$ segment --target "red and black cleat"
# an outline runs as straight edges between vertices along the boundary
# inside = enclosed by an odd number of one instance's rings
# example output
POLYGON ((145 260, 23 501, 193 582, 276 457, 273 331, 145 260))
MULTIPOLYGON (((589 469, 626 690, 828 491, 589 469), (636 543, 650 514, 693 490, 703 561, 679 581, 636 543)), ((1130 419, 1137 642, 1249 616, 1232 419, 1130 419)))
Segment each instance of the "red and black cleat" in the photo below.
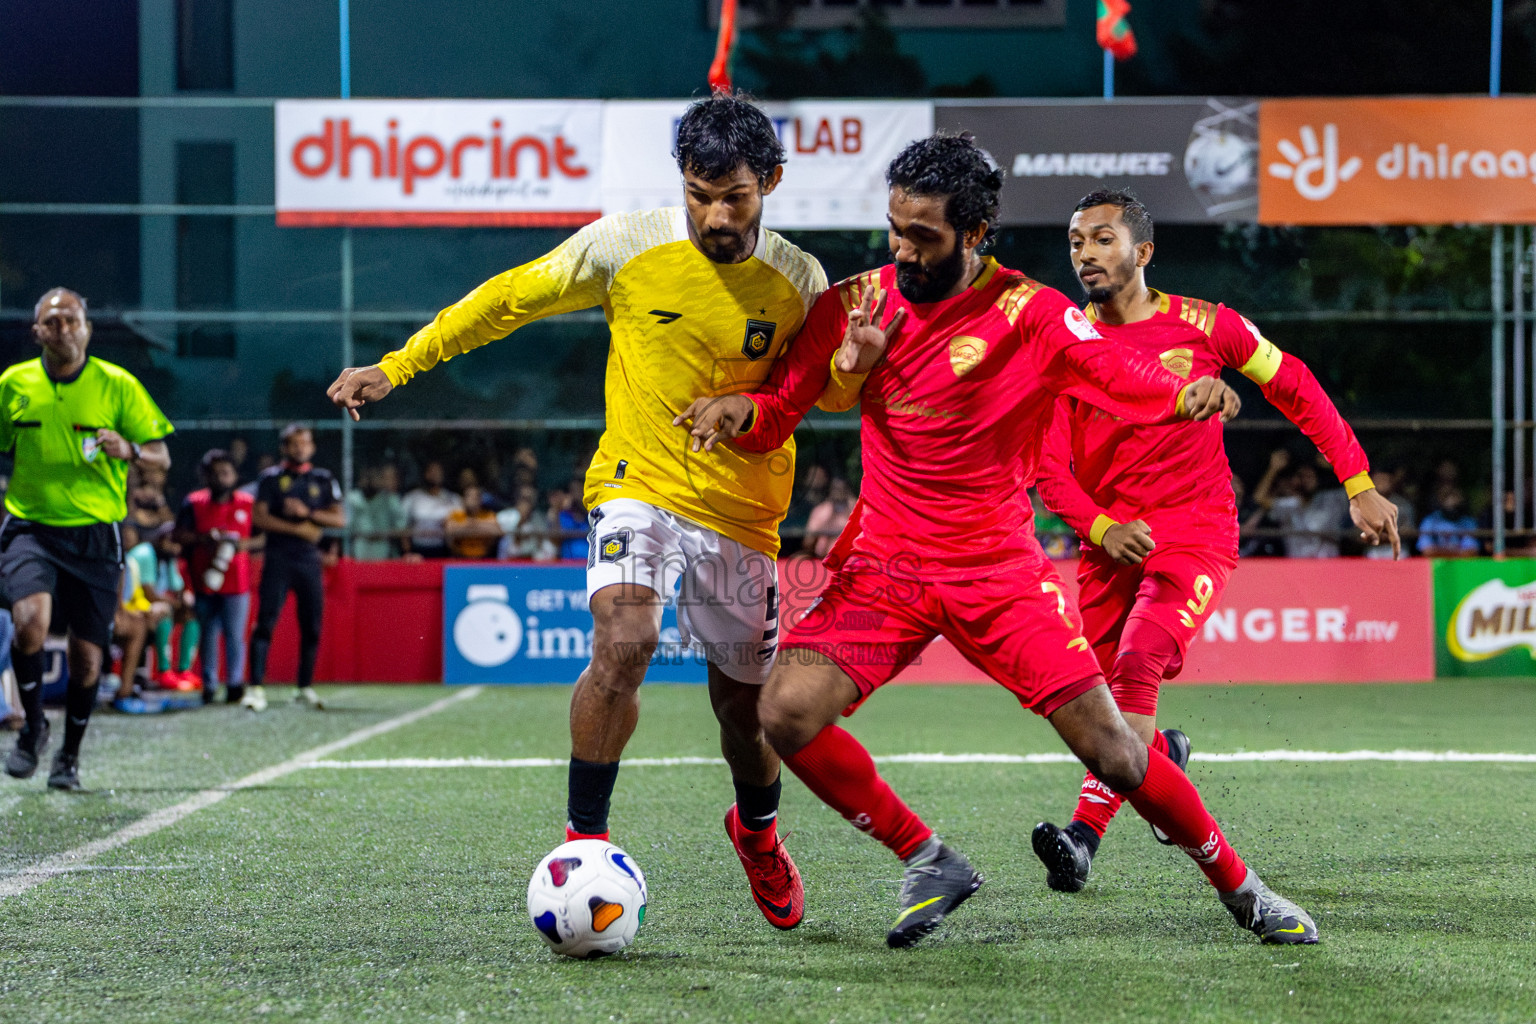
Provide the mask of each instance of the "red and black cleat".
POLYGON ((737 808, 734 803, 727 811, 724 821, 726 831, 748 877, 753 898, 770 924, 782 930, 793 929, 802 921, 804 908, 804 891, 800 874, 773 827, 759 834, 742 829, 737 808))

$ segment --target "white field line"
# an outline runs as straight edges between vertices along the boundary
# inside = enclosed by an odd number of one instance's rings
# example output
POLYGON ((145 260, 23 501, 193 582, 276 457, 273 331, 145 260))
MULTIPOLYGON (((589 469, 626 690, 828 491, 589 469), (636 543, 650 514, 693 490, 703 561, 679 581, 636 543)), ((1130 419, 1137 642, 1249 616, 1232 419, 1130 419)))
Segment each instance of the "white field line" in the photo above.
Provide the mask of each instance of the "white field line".
MULTIPOLYGON (((1274 750, 1192 754, 1191 761, 1219 763, 1250 762, 1368 762, 1443 763, 1536 763, 1536 753, 1478 753, 1406 750, 1385 751, 1361 750, 1343 752, 1278 749, 1274 750)), ((553 768, 568 766, 568 759, 544 758, 495 759, 469 757, 461 758, 400 758, 344 761, 334 760, 313 760, 302 767, 317 769, 553 768)), ((1078 764, 1076 757, 1068 753, 1043 753, 1023 755, 972 753, 963 754, 913 753, 874 757, 877 763, 959 764, 1078 764)), ((726 764, 722 758, 711 757, 625 758, 624 767, 666 767, 726 764)))
POLYGON ((317 747, 221 787, 204 790, 177 804, 154 812, 105 837, 52 856, 35 865, 0 879, 0 898, 18 895, 59 875, 76 870, 108 851, 171 826, 197 811, 218 803, 235 792, 268 784, 341 750, 413 723, 479 694, 483 687, 473 686, 426 706, 356 731, 338 740, 317 747))

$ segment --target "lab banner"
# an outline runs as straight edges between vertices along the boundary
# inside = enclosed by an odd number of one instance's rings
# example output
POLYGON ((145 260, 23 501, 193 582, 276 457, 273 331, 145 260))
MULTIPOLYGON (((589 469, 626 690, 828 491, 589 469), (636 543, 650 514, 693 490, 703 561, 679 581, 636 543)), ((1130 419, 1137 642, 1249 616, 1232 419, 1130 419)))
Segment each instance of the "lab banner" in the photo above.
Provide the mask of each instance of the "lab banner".
POLYGON ((599 217, 602 106, 599 101, 393 100, 280 100, 275 106, 277 223, 282 226, 580 226, 599 217))
MULTIPOLYGON (((786 155, 782 182, 764 202, 764 223, 771 228, 818 229, 870 229, 886 227, 887 191, 884 175, 888 163, 909 143, 932 133, 934 121, 933 105, 927 101, 803 100, 761 105, 773 123, 786 155)), ((609 101, 604 108, 603 130, 602 211, 608 213, 682 205, 681 175, 673 154, 678 122, 690 101, 609 101)))
MULTIPOLYGON (((590 659, 594 621, 588 609, 584 567, 576 566, 449 565, 443 569, 443 680, 449 684, 574 683, 590 659)), ((650 682, 706 683, 706 662, 681 643, 673 607, 663 613, 660 643, 645 677, 650 682)))
POLYGON ((1536 559, 1493 559, 1437 560, 1434 570, 1437 647, 1437 674, 1443 677, 1536 675, 1536 559))
POLYGON ((1259 220, 1266 224, 1339 225, 1536 222, 1536 98, 1405 98, 1265 100, 1260 106, 1260 154, 1259 220))
POLYGON ((939 129, 972 132, 1007 174, 1002 195, 1001 221, 1005 224, 1066 226, 1078 199, 1094 189, 1107 186, 1132 188, 1159 223, 1201 223, 1254 220, 1257 215, 1258 104, 1252 99, 1209 98, 1171 101, 981 101, 938 105, 935 116, 939 129))

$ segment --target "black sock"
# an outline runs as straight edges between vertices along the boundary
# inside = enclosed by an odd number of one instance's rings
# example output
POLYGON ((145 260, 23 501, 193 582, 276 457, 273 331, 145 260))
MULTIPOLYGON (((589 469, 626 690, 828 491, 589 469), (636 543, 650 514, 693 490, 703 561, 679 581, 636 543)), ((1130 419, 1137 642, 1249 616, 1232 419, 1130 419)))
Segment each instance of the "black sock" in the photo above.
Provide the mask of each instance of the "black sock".
POLYGON ((765 787, 733 780, 739 821, 747 831, 760 832, 772 827, 776 820, 782 786, 781 776, 765 787))
POLYGON ((590 762, 571 757, 568 780, 568 819, 570 827, 576 832, 587 835, 600 835, 608 832, 608 814, 611 797, 619 768, 619 762, 605 763, 590 762))
POLYGON ((99 682, 95 682, 88 687, 81 687, 71 684, 67 691, 65 707, 65 732, 62 750, 63 755, 69 757, 78 757, 79 749, 97 698, 99 682))
POLYGON ((270 644, 270 640, 257 639, 253 638, 250 643, 249 656, 249 681, 252 686, 263 686, 270 644))
POLYGON ((302 688, 311 686, 313 682, 314 672, 318 654, 319 638, 311 640, 301 640, 297 676, 297 685, 302 688))
POLYGON ((17 679, 19 695, 27 726, 34 731, 40 728, 44 718, 42 702, 42 679, 45 668, 45 656, 42 648, 30 655, 24 654, 12 645, 12 663, 17 679))
POLYGON ((1072 821, 1065 831, 1071 833, 1073 837, 1086 847, 1091 857, 1096 855, 1101 839, 1091 826, 1081 821, 1072 821))

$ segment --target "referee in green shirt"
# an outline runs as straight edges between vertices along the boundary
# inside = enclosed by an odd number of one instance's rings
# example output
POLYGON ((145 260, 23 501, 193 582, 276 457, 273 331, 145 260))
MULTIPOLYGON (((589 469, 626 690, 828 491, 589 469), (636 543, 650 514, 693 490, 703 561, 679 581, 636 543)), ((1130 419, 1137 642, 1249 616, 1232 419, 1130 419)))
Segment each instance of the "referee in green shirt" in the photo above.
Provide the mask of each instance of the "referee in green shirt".
POLYGON ((96 698, 98 680, 119 600, 123 555, 117 524, 126 517, 125 491, 130 463, 168 468, 171 460, 163 439, 174 430, 139 381, 121 367, 86 355, 92 331, 84 299, 69 289, 54 288, 36 306, 33 333, 44 355, 10 367, 0 377, 0 451, 13 450, 14 467, 0 531, 0 594, 16 622, 12 656, 26 722, 4 767, 9 776, 25 779, 35 772, 50 735, 42 709, 43 643, 51 628, 69 634, 65 735, 47 782, 53 789, 80 790, 77 755, 96 698))

